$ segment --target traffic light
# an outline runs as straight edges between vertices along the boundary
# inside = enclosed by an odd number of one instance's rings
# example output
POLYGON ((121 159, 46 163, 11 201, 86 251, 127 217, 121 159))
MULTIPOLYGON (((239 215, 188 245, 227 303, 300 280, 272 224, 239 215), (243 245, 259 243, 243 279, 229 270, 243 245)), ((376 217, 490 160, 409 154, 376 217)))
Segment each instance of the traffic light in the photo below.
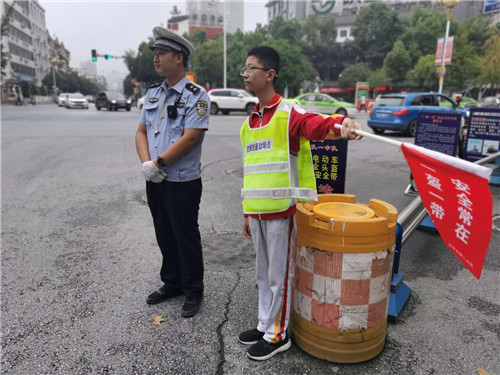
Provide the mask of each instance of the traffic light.
POLYGON ((106 60, 111 60, 112 58, 113 57, 109 54, 105 54, 104 56, 106 60))
POLYGON ((92 61, 97 61, 97 51, 94 49, 92 49, 91 52, 92 57, 92 61))

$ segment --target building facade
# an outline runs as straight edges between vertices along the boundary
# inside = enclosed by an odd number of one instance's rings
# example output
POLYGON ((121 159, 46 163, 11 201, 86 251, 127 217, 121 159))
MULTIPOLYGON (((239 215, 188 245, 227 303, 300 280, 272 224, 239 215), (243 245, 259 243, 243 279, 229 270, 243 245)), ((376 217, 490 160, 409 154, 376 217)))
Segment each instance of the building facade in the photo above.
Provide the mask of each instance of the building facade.
POLYGON ((229 1, 217 0, 188 0, 186 5, 187 15, 183 15, 178 11, 176 6, 174 6, 171 17, 167 22, 167 28, 180 34, 186 33, 191 35, 197 30, 205 30, 207 38, 211 39, 224 32, 224 11, 227 15, 226 30, 227 33, 232 33, 238 30, 244 31, 244 5, 243 0, 233 0, 229 1))
MULTIPOLYGON (((335 23, 337 30, 337 37, 336 41, 342 43, 349 39, 354 39, 353 32, 353 27, 360 10, 369 5, 380 0, 302 0, 297 1, 289 0, 274 0, 266 2, 266 6, 268 10, 268 21, 280 16, 287 20, 295 19, 301 22, 305 21, 309 16, 318 16, 333 15, 335 18, 335 23)), ((444 6, 437 6, 435 1, 427 0, 388 0, 383 2, 398 13, 402 19, 409 17, 416 6, 433 7, 438 11, 445 12, 444 6)), ((454 8, 453 16, 460 22, 468 18, 483 14, 484 1, 463 1, 454 8)))
POLYGON ((35 84, 39 86, 46 75, 50 73, 50 67, 48 43, 47 37, 48 33, 45 24, 45 11, 40 5, 37 0, 33 1, 16 1, 8 0, 3 2, 2 7, 3 14, 7 14, 11 6, 12 8, 6 35, 2 37, 3 52, 8 56, 4 79, 5 82, 27 82, 35 84))

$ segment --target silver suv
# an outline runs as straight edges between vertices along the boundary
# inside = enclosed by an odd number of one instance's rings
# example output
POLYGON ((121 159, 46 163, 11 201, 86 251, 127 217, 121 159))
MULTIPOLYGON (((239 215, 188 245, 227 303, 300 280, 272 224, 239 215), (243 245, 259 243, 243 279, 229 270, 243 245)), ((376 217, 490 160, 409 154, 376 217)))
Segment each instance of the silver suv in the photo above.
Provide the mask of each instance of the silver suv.
POLYGON ((226 115, 230 113, 230 111, 243 111, 250 115, 259 99, 242 89, 233 89, 229 88, 227 89, 214 89, 208 92, 211 103, 210 114, 215 115, 220 111, 226 115))

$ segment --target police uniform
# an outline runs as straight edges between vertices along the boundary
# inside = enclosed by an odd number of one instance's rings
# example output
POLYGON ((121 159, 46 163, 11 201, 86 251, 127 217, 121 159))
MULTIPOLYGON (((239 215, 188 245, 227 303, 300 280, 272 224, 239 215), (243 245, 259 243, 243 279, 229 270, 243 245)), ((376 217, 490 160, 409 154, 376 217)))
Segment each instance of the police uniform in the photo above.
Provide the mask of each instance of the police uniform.
MULTIPOLYGON (((201 150, 204 137, 204 132, 187 152, 174 162, 165 165, 161 168, 167 175, 161 183, 146 182, 148 204, 153 218, 156 236, 163 258, 160 275, 166 289, 172 294, 176 292, 184 294, 186 300, 201 301, 203 293, 203 278, 204 270, 200 234, 198 226, 198 213, 202 190, 201 173, 201 150)), ((166 82, 151 85, 145 97, 140 122, 146 129, 150 159, 154 160, 180 138, 186 129, 195 129, 208 130, 210 104, 207 92, 201 86, 191 83, 186 76, 173 87, 168 87, 166 82)), ((195 49, 183 38, 164 29, 158 27, 153 30, 156 40, 152 47, 181 52, 191 56, 195 49)))

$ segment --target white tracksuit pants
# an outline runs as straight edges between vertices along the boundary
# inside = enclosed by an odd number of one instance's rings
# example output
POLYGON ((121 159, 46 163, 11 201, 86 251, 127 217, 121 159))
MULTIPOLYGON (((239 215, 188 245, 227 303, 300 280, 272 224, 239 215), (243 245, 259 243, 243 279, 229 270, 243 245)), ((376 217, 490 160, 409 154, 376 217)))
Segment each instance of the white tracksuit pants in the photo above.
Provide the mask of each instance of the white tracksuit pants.
POLYGON ((291 246, 295 240, 295 233, 294 216, 270 220, 260 220, 249 217, 249 225, 256 253, 256 271, 259 293, 258 324, 257 329, 265 333, 264 338, 267 342, 275 343, 285 339, 290 313, 291 288, 290 267, 291 246))

